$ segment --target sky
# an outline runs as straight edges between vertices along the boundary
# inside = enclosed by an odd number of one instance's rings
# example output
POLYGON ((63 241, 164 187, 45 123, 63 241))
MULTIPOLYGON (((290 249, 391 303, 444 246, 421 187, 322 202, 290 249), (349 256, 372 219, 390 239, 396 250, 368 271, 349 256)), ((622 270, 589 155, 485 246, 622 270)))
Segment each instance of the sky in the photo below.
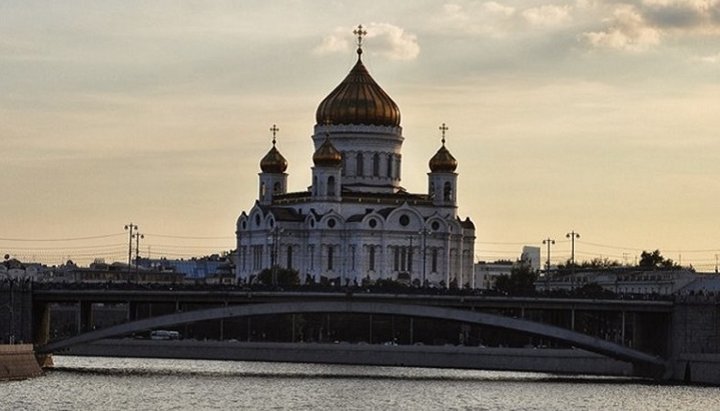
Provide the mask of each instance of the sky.
POLYGON ((259 161, 270 147, 272 124, 278 124, 278 148, 288 160, 289 190, 302 191, 310 184, 313 117, 318 104, 345 76, 356 60, 353 27, 366 26, 363 60, 375 79, 401 108, 403 133, 403 186, 411 192, 425 192, 429 159, 439 147, 439 124, 448 124, 447 146, 459 162, 458 213, 473 220, 477 228, 476 257, 480 260, 517 258, 523 245, 542 246, 543 238, 556 240, 550 251, 553 263, 569 259, 571 244, 565 234, 577 231, 576 259, 608 258, 632 264, 642 250, 660 249, 664 256, 703 271, 715 271, 720 239, 720 0, 436 1, 389 2, 383 1, 63 1, 1 0, 0 21, 0 254, 57 265, 69 258, 85 263, 95 257, 121 261, 127 258, 127 224, 134 223, 144 235, 140 251, 143 256, 189 257, 233 249, 236 218, 251 208, 257 195, 259 161))

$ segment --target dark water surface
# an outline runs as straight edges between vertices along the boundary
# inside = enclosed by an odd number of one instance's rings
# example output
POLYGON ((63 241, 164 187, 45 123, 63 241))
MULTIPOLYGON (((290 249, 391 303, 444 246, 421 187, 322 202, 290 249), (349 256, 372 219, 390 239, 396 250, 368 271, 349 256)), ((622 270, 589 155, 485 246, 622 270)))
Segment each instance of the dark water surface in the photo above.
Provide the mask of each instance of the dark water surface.
POLYGON ((720 388, 655 384, 647 381, 617 378, 563 377, 542 374, 436 369, 246 362, 55 356, 56 368, 40 378, 23 381, 0 383, 0 410, 211 410, 230 409, 253 410, 604 410, 720 410, 720 388))

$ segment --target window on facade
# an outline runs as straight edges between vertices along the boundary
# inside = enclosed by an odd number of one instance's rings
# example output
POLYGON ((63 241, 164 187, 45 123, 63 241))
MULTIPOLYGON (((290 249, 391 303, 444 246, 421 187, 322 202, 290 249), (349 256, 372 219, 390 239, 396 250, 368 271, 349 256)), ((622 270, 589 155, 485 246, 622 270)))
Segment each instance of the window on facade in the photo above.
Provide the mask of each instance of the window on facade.
POLYGON ((310 257, 310 269, 313 270, 314 270, 314 247, 313 245, 309 245, 308 248, 308 253, 310 257))
POLYGON ((242 271, 246 271, 247 259, 247 248, 246 246, 242 246, 241 245, 240 250, 241 263, 240 263, 242 271))
POLYGON ((318 191, 318 181, 317 176, 315 176, 313 177, 313 181, 312 190, 314 195, 317 195, 318 191))
POLYGON ((407 251, 405 247, 401 247, 400 258, 400 271, 406 271, 406 267, 407 251))
POLYGON ((438 260, 438 250, 437 248, 433 248, 431 254, 431 272, 435 273, 437 272, 438 260))
POLYGON ((401 177, 401 170, 400 163, 401 165, 400 156, 396 154, 394 163, 395 167, 395 176, 393 176, 397 179, 400 179, 401 177))
POLYGON ((335 196, 335 180, 334 176, 329 176, 327 182, 327 196, 335 196))
POLYGON ((363 172, 364 166, 364 162, 363 155, 362 153, 358 153, 356 157, 356 175, 359 176, 363 176, 364 174, 364 170, 363 172))
POLYGON ((275 182, 273 188, 273 194, 277 194, 281 192, 281 183, 279 182, 275 182))
POLYGON ((386 173, 387 177, 392 177, 392 173, 393 163, 392 154, 388 154, 387 157, 387 166, 386 173))
POLYGON ((327 266, 327 270, 329 270, 329 271, 333 270, 333 263, 334 251, 334 247, 332 246, 328 246, 328 251, 327 258, 328 256, 327 266))
POLYGON ((266 191, 266 187, 265 183, 261 183, 260 188, 260 197, 263 198, 265 197, 266 191))
POLYGON ((445 182, 443 191, 443 195, 444 201, 452 201, 452 194, 453 196, 452 190, 452 186, 450 182, 445 182))
POLYGON ((408 272, 412 272, 412 268, 413 252, 412 247, 410 247, 408 248, 407 259, 407 270, 408 272))
POLYGON ((263 246, 261 245, 256 245, 254 246, 253 247, 253 270, 257 270, 261 269, 262 265, 263 250, 263 246))
POLYGON ((399 247, 394 247, 394 259, 393 270, 395 271, 399 271, 399 247))
POLYGON ((354 270, 355 270, 356 249, 356 247, 355 246, 351 246, 351 269, 354 270))
POLYGON ((368 268, 371 272, 375 270, 375 248, 372 246, 369 247, 368 264, 368 268))
POLYGON ((290 244, 287 248, 287 259, 286 268, 288 269, 292 269, 293 267, 293 249, 291 245, 290 244))
POLYGON ((380 157, 378 153, 373 154, 373 174, 374 178, 379 176, 380 162, 380 157))

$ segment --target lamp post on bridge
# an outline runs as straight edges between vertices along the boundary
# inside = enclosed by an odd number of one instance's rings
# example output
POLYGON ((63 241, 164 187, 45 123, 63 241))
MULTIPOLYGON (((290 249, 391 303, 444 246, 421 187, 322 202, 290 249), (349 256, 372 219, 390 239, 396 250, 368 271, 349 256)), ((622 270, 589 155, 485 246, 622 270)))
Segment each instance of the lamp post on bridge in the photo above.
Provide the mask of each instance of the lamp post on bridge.
POLYGON ((549 276, 551 264, 551 245, 555 245, 555 240, 548 237, 548 238, 542 241, 542 244, 546 244, 547 246, 547 251, 546 270, 546 277, 549 276))
POLYGON ((138 229, 138 225, 134 225, 132 222, 124 226, 125 230, 130 232, 129 233, 128 254, 128 270, 129 272, 132 266, 132 246, 134 234, 134 231, 138 229))
POLYGON ((572 288, 574 288, 576 263, 575 262, 575 240, 580 238, 580 234, 573 231, 566 234, 566 238, 571 239, 571 280, 573 284, 572 288))
POLYGON ((135 236, 135 240, 136 254, 135 263, 136 273, 139 273, 139 262, 140 256, 139 252, 140 248, 140 239, 144 239, 144 235, 136 231, 135 236))

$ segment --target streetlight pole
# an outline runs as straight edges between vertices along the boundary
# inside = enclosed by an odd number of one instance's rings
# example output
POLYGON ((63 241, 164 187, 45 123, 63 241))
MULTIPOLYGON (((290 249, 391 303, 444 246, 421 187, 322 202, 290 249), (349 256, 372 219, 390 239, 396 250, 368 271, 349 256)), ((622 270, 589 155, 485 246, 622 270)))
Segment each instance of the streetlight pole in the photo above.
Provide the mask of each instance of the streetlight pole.
POLYGON ((126 231, 129 231, 129 235, 128 254, 128 271, 130 271, 132 259, 132 245, 134 233, 134 229, 135 230, 139 229, 137 225, 135 225, 131 222, 124 227, 126 231))
POLYGON ((548 237, 548 238, 542 241, 542 244, 546 244, 547 246, 547 251, 546 270, 546 277, 549 276, 551 263, 551 245, 555 245, 555 240, 552 239, 548 237))
POLYGON ((138 232, 135 234, 136 248, 136 256, 135 261, 136 271, 139 271, 139 260, 140 256, 139 252, 140 248, 140 239, 144 239, 144 235, 138 232))
POLYGON ((579 239, 580 238, 580 234, 573 231, 570 231, 572 232, 566 234, 566 238, 572 239, 571 240, 571 263, 573 267, 573 271, 574 270, 575 262, 575 239, 579 239))
POLYGON ((575 265, 575 239, 580 238, 580 234, 573 231, 566 234, 566 238, 571 238, 571 280, 572 288, 574 289, 576 263, 575 265))

